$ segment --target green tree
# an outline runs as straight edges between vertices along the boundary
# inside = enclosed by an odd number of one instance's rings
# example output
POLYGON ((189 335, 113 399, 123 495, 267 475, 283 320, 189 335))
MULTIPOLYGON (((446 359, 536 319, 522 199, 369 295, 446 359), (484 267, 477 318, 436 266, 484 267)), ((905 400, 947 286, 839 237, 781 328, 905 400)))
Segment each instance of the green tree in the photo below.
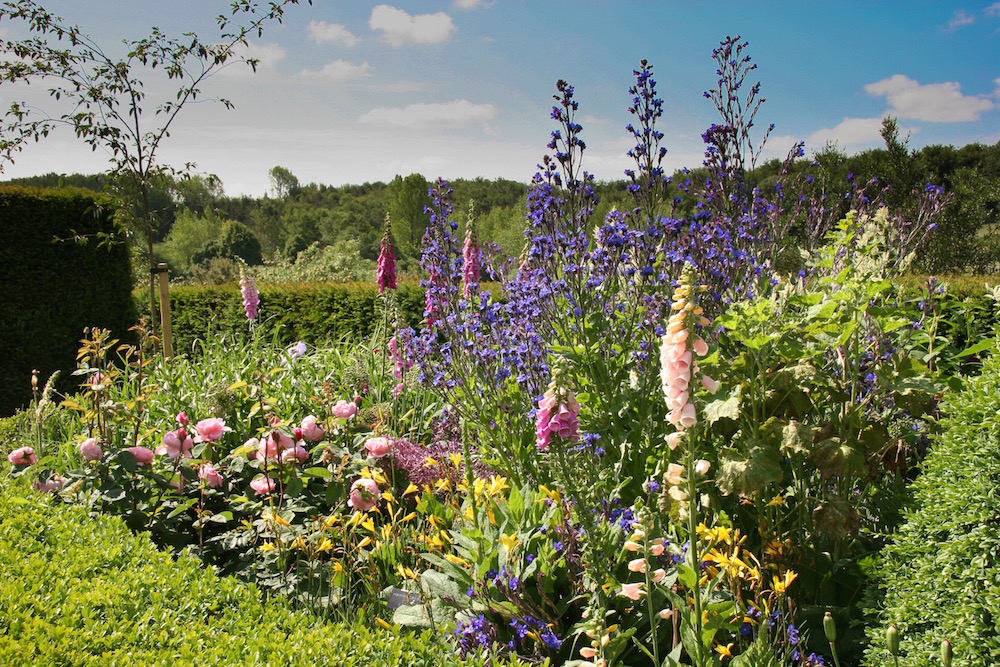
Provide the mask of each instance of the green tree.
MULTIPOLYGON (((19 83, 46 82, 55 111, 40 110, 15 100, 0 122, 0 166, 12 160, 28 141, 38 141, 59 126, 67 126, 94 149, 108 152, 112 174, 139 203, 140 214, 129 223, 144 237, 151 267, 154 259, 155 211, 149 195, 163 174, 174 171, 158 161, 158 152, 182 108, 199 98, 203 82, 223 65, 240 59, 254 69, 258 61, 238 55, 238 48, 245 47, 253 36, 261 37, 266 24, 282 21, 286 6, 298 4, 299 0, 272 0, 263 6, 252 0, 235 0, 229 4, 230 13, 217 16, 219 35, 205 41, 192 32, 175 39, 154 26, 147 37, 124 40, 127 55, 117 58, 75 24, 69 24, 34 0, 6 0, 0 7, 0 22, 23 23, 34 36, 19 41, 0 40, 0 82, 19 83), (161 102, 152 106, 146 96, 145 82, 165 77, 173 90, 161 102)), ((155 312, 155 276, 150 274, 150 312, 155 312)), ((233 105, 225 99, 219 100, 229 109, 233 105)))
POLYGON ((276 198, 283 199, 293 194, 300 186, 298 178, 287 168, 280 166, 274 166, 269 171, 269 176, 271 184, 271 188, 276 198))
POLYGON ((404 178, 398 174, 388 186, 390 203, 388 212, 391 218, 397 254, 410 258, 419 256, 420 246, 427 220, 424 209, 432 203, 428 195, 429 184, 421 174, 414 173, 404 178))

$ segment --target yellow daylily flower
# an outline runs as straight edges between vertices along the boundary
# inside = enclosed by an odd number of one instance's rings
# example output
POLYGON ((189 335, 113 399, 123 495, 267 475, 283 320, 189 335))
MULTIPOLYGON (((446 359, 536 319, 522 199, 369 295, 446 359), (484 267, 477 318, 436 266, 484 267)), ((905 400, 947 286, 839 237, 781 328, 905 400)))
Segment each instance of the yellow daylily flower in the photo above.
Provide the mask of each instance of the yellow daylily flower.
POLYGON ((502 533, 499 539, 499 543, 504 552, 508 556, 513 552, 520 543, 520 542, 515 535, 509 535, 502 533))
POLYGON ((438 461, 431 456, 427 456, 424 460, 423 465, 425 467, 437 466, 440 465, 438 461))
POLYGON ((774 575, 772 583, 774 592, 780 594, 785 593, 787 589, 794 581, 797 577, 797 575, 794 571, 788 570, 785 573, 783 578, 780 578, 774 575))
POLYGON ((268 542, 263 543, 260 548, 261 552, 266 552, 275 550, 276 547, 272 543, 268 542))
POLYGON ((410 482, 407 487, 403 494, 405 498, 407 495, 419 493, 419 489, 414 483, 410 482))
POLYGON ((723 657, 732 657, 731 649, 733 648, 733 643, 730 643, 724 646, 720 644, 715 646, 714 649, 717 652, 723 657))
POLYGON ((321 541, 317 548, 317 552, 322 552, 329 551, 333 549, 333 544, 329 538, 324 537, 321 541))
POLYGON ((783 495, 777 494, 773 499, 766 504, 766 507, 785 506, 785 499, 783 495))
POLYGON ((452 554, 445 554, 444 557, 447 561, 467 568, 469 567, 469 563, 460 557, 456 556, 452 554))

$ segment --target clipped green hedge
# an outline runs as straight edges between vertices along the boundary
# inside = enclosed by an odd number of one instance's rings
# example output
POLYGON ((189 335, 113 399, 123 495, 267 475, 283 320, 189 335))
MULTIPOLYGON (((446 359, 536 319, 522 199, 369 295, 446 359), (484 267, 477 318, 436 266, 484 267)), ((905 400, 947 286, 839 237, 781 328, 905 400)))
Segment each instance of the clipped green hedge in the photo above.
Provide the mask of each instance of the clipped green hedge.
POLYGON ((111 517, 92 518, 79 506, 58 505, 20 483, 0 478, 0 665, 62 666, 221 666, 292 665, 366 667, 393 665, 419 666, 492 664, 488 658, 461 660, 450 645, 429 631, 419 634, 399 630, 399 635, 356 623, 348 627, 320 621, 304 612, 293 610, 282 599, 262 600, 255 588, 201 569, 195 560, 183 557, 175 561, 155 548, 145 534, 135 535, 118 519, 111 517))
POLYGON ((39 370, 41 384, 56 370, 64 371, 62 389, 68 388, 80 341, 87 326, 109 329, 120 339, 137 320, 133 304, 129 252, 124 242, 108 242, 114 234, 114 207, 109 199, 93 192, 74 188, 29 188, 8 186, 0 188, 0 303, 4 311, 0 321, 0 340, 5 345, 0 361, 0 415, 7 415, 31 401, 31 369, 39 370))
MULTIPOLYGON (((348 337, 365 337, 374 331, 383 317, 377 287, 374 283, 335 284, 331 283, 292 283, 259 286, 259 319, 267 337, 276 334, 278 344, 290 345, 300 340, 312 345, 335 341, 348 337)), ((194 342, 224 335, 244 336, 248 330, 238 284, 216 286, 176 286, 170 288, 171 317, 174 349, 179 352, 190 352, 194 342)), ((424 307, 424 292, 418 285, 401 283, 397 295, 401 316, 412 326, 421 320, 424 307)), ((134 294, 136 307, 148 317, 148 303, 143 303, 146 294, 134 294)))
POLYGON ((995 354, 985 362, 980 376, 970 379, 962 392, 946 395, 941 407, 947 416, 922 467, 922 475, 912 484, 913 504, 893 542, 884 552, 879 574, 885 593, 878 623, 869 628, 870 645, 865 662, 872 667, 893 664, 885 647, 885 628, 895 623, 900 635, 900 664, 911 667, 937 665, 941 641, 947 639, 953 644, 956 667, 977 667, 1000 664, 1000 498, 996 492, 1000 485, 1000 355, 995 354))

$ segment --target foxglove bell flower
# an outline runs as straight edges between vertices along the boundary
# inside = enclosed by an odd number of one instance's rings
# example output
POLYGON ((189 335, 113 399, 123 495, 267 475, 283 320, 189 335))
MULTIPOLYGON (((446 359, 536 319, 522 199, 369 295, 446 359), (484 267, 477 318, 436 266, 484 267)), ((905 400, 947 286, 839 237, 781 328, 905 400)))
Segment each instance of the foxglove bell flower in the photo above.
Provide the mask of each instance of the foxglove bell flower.
POLYGON ((539 405, 536 415, 536 443, 539 450, 546 450, 551 443, 554 435, 566 442, 578 442, 580 438, 580 427, 578 417, 580 406, 571 389, 565 386, 558 364, 553 371, 553 378, 539 405))
POLYGON ((239 282, 240 286, 243 305, 247 319, 252 322, 256 320, 258 314, 259 298, 257 286, 252 274, 245 267, 241 265, 240 270, 240 278, 239 282))
POLYGON ((384 293, 386 289, 395 290, 397 286, 395 263, 395 256, 392 244, 390 217, 387 214, 385 224, 385 230, 380 245, 380 253, 377 262, 377 282, 379 294, 384 293))

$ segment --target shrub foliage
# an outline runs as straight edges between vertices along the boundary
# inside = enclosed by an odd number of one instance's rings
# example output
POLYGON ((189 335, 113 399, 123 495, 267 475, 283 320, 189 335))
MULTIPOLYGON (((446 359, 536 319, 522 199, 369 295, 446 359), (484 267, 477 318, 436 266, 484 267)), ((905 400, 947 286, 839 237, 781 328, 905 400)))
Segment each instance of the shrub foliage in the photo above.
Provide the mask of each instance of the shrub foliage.
POLYGON ((137 321, 131 295, 131 275, 127 246, 115 239, 114 210, 109 200, 86 190, 7 187, 0 189, 0 299, 5 315, 0 320, 0 337, 7 349, 0 359, 0 374, 8 380, 0 388, 0 414, 9 414, 32 399, 30 380, 32 369, 38 369, 40 385, 55 371, 61 370, 65 380, 75 367, 75 356, 86 327, 108 328, 120 338, 137 321))

